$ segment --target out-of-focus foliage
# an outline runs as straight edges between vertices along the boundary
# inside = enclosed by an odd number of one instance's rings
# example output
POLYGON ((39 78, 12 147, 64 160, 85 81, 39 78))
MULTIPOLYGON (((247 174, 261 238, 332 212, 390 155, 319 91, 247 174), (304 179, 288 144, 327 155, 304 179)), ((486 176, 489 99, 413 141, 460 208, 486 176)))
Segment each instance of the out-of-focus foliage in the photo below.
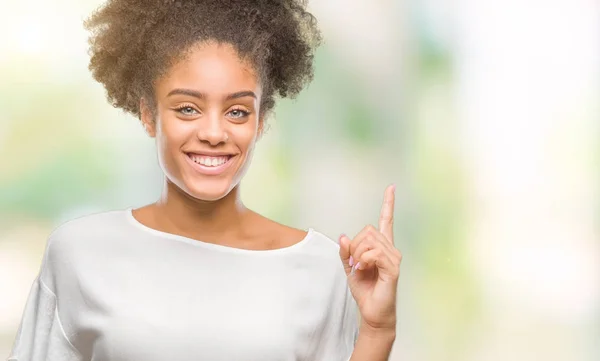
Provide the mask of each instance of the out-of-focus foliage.
MULTIPOLYGON (((391 182, 398 184, 395 226, 398 246, 404 253, 399 298, 399 333, 391 360, 597 360, 598 318, 600 299, 599 241, 597 217, 600 201, 598 144, 600 83, 600 10, 595 3, 582 0, 556 0, 541 7, 521 2, 367 1, 327 0, 310 4, 323 29, 326 44, 317 52, 315 80, 296 100, 282 100, 269 124, 271 128, 259 142, 252 166, 242 184, 243 199, 250 207, 281 222, 304 228, 314 227, 335 238, 341 232, 353 234, 369 223, 376 223, 384 187, 391 182)), ((8 354, 48 235, 59 223, 85 214, 155 202, 162 187, 162 173, 157 164, 153 141, 146 136, 138 120, 110 107, 87 71, 86 36, 81 22, 101 1, 33 1, 8 3, 0 14, 0 117, 0 331, 0 355, 8 354)))

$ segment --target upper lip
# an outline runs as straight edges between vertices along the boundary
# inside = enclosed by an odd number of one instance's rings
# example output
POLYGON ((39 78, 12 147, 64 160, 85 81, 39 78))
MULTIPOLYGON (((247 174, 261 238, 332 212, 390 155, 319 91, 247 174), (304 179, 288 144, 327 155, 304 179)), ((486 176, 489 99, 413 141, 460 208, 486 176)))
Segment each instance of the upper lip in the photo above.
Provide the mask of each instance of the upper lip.
POLYGON ((184 153, 189 154, 191 154, 201 156, 217 157, 220 156, 233 156, 236 154, 227 152, 204 151, 187 151, 184 153))

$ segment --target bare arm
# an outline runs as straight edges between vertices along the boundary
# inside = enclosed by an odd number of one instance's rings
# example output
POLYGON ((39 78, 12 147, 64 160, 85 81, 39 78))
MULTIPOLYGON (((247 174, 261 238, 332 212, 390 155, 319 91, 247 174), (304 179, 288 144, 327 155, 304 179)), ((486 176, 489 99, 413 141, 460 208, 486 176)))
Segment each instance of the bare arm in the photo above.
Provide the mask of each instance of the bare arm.
POLYGON ((396 333, 395 329, 374 329, 367 325, 362 324, 360 330, 359 335, 353 352, 350 361, 388 361, 392 347, 396 337, 396 333))

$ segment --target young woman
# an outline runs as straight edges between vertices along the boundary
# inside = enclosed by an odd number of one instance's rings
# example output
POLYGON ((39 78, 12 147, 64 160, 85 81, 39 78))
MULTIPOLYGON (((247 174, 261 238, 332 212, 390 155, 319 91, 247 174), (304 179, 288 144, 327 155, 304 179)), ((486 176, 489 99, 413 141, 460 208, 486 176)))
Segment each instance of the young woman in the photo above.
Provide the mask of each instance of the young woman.
POLYGON ((401 256, 393 242, 392 225, 394 186, 386 188, 379 227, 367 226, 352 239, 342 235, 337 243, 315 230, 302 231, 272 221, 246 208, 240 200, 239 183, 249 166, 256 141, 260 137, 276 97, 295 96, 312 77, 313 52, 321 39, 313 16, 306 11, 304 0, 111 0, 91 16, 85 25, 92 31, 90 68, 95 78, 105 86, 110 103, 139 117, 149 135, 155 138, 159 162, 164 174, 164 190, 156 202, 137 209, 118 210, 82 217, 59 226, 49 237, 40 272, 32 288, 9 360, 103 361, 204 360, 208 361, 261 360, 379 361, 388 359, 396 334, 396 292, 401 256))

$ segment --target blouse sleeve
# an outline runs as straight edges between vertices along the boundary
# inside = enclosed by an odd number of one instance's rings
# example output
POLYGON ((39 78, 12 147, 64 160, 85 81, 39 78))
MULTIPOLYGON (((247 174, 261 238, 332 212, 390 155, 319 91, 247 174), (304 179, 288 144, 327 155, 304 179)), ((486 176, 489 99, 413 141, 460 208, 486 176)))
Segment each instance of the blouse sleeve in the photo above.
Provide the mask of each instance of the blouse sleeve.
POLYGON ((13 346, 12 351, 7 361, 81 361, 81 357, 65 336, 63 329, 58 316, 56 297, 52 292, 38 277, 34 282, 31 288, 13 346))
POLYGON ((330 309, 330 319, 328 323, 321 332, 321 337, 314 353, 309 359, 315 361, 347 361, 351 358, 358 336, 359 328, 358 307, 347 286, 345 291, 337 300, 338 303, 330 309))
POLYGON ((358 337, 359 329, 359 313, 358 307, 349 289, 347 289, 346 298, 346 305, 344 315, 344 324, 342 335, 343 342, 347 347, 350 351, 347 357, 344 361, 349 361, 351 357, 356 342, 358 337))
POLYGON ((50 247, 57 233, 55 230, 48 239, 40 270, 31 287, 13 345, 12 350, 7 361, 82 361, 81 355, 68 339, 65 333, 59 318, 57 297, 53 289, 53 271, 50 247), (50 283, 45 282, 44 279, 48 279, 50 283))

